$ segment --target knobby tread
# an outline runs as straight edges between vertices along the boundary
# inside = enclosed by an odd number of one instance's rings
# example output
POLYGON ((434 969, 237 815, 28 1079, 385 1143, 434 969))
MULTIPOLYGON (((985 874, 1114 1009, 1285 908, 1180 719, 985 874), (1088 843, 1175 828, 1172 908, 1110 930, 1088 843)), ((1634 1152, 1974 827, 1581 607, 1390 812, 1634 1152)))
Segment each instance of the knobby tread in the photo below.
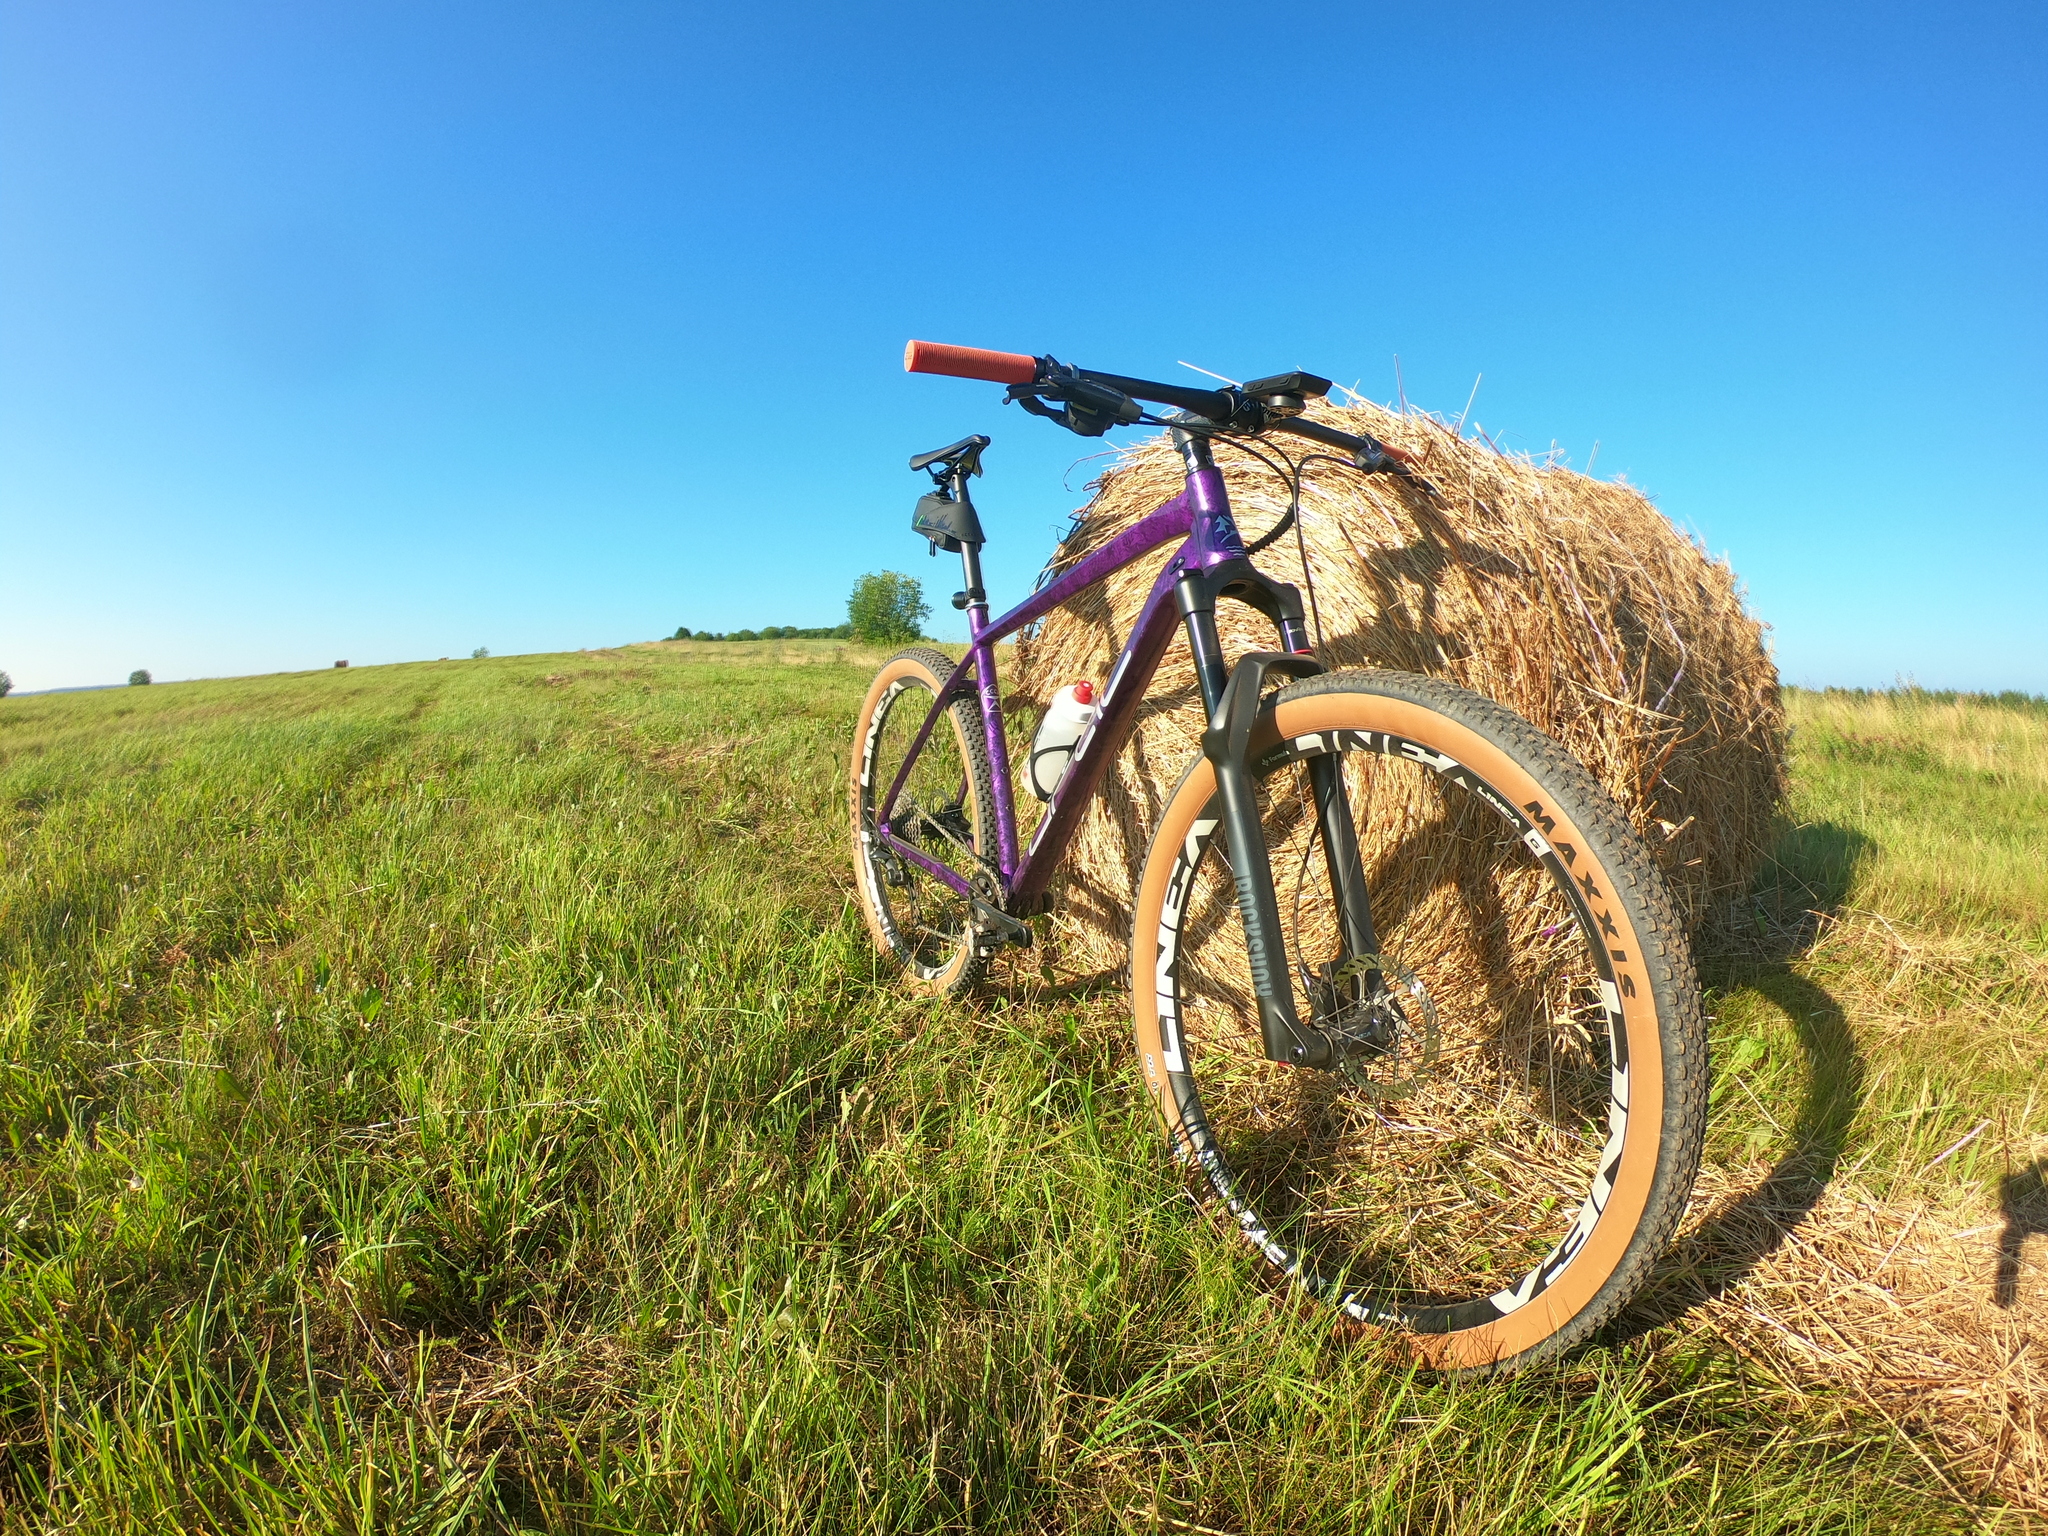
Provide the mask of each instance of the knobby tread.
MULTIPOLYGON (((1519 1353, 1493 1362, 1446 1371, 1450 1375, 1504 1375, 1556 1357, 1582 1344, 1614 1320, 1641 1288, 1678 1229, 1691 1193, 1702 1150, 1708 1091, 1708 1051, 1689 942, 1675 904, 1647 849, 1611 795, 1562 746, 1512 709, 1448 682, 1415 674, 1387 671, 1346 671, 1318 675, 1281 690, 1270 704, 1329 693, 1365 693, 1407 701, 1486 737, 1513 759, 1550 793, 1593 846, 1595 857, 1630 912, 1645 953, 1656 1012, 1664 1081, 1664 1106, 1652 1192, 1620 1262, 1593 1298, 1556 1331, 1519 1353)), ((1155 846, 1151 857, 1174 855, 1155 846)))
MULTIPOLYGON (((949 707, 957 744, 964 748, 970 796, 984 844, 995 827, 993 775, 983 735, 980 715, 971 699, 961 698, 949 707)), ((902 972, 905 984, 913 990, 931 995, 963 995, 977 988, 985 977, 989 958, 980 952, 971 927, 963 939, 964 963, 957 959, 944 978, 934 981, 918 976, 900 951, 887 950, 902 972)), ((905 660, 920 666, 935 696, 957 665, 951 657, 933 647, 909 647, 890 656, 876 675, 905 660)), ((867 748, 872 712, 864 707, 858 720, 855 735, 856 776, 850 789, 857 847, 859 806, 857 768, 867 748)), ((857 893, 864 909, 870 904, 862 872, 856 869, 857 893)), ((866 914, 871 929, 879 935, 881 929, 872 911, 866 914)), ((936 743, 927 741, 926 752, 936 750, 936 743)), ((995 892, 986 892, 983 899, 995 900, 995 892)), ((978 851, 987 856, 986 846, 978 851)))

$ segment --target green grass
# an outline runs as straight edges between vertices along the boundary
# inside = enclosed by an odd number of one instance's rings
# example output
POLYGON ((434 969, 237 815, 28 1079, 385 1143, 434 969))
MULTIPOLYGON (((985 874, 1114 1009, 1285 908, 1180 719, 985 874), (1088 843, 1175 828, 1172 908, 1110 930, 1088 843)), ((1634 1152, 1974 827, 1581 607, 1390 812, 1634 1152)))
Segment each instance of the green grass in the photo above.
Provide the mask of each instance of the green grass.
MULTIPOLYGON (((842 644, 786 642, 467 661, 7 700, 0 708, 0 1242, 0 1530, 309 1532, 903 1530, 1944 1532, 1981 1524, 1852 1396, 1788 1395, 1682 1321, 1511 1383, 1449 1385, 1408 1374, 1268 1285, 1242 1245, 1187 1204, 1165 1163, 1128 1056, 1122 1001, 1009 982, 968 1012, 906 1001, 880 973, 849 899, 842 820, 845 738, 874 659, 842 644)), ((2041 718, 1943 704, 1973 731, 1969 812, 1989 827, 2035 816, 1968 877, 1969 836, 1923 825, 1958 765, 1902 704, 1799 699, 1798 810, 1771 893, 1835 885, 1837 902, 1910 898, 1920 920, 1996 926, 2020 957, 2040 952, 2041 718)), ((1796 1103, 1834 1072, 1794 989, 1871 972, 1879 958, 1774 959, 1763 949, 1716 972, 1729 1071, 1796 1103)), ((1845 1154, 1872 1136, 1867 1052, 1844 1013, 1858 1087, 1794 1129, 1845 1154)), ((2008 1068, 1963 1062, 1972 1085, 2009 1095, 2008 1068)), ((1724 1113, 1739 1147, 1759 1125, 1724 1113)))
POLYGON ((1784 826, 1747 919, 1756 929, 1706 955, 1708 977, 1720 981, 1718 1049, 1725 1098, 1748 1097, 1753 1109, 1717 1117, 1723 1152, 1737 1139, 1787 1156, 1803 1147, 1819 1167, 1847 1158, 1874 1192, 1953 1202, 1975 1195, 1994 1208, 1997 1188, 2048 1134, 2048 1107, 2039 1088, 2048 1076, 2048 977, 2048 700, 2003 697, 1789 690, 1793 788, 1784 826), (1993 1134, 1981 1136, 1929 1184, 1915 1171, 1985 1121, 1993 1134), (1807 1117, 1800 1128, 1761 1110, 1756 1100, 1807 1117))
POLYGON ((2048 947, 2048 700, 2012 694, 1986 700, 1909 690, 1880 694, 1795 692, 1790 699, 1798 782, 1793 812, 1808 826, 1825 827, 1843 843, 1843 854, 1869 866, 1856 872, 1857 901, 1893 917, 1933 926, 2001 929, 2048 947))

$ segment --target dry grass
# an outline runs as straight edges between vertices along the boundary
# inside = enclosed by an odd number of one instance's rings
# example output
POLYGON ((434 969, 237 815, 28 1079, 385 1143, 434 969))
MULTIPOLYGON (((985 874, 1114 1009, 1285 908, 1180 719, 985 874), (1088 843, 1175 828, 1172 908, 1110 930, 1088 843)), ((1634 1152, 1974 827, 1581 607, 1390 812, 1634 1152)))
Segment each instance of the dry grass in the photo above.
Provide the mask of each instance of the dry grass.
POLYGON ((1733 1344, 1796 1402, 1847 1393, 1870 1405, 1943 1480, 2048 1520, 2048 1001, 2048 900, 2013 848, 2048 838, 2035 807, 2048 774, 2048 712, 2037 703, 1942 698, 1910 692, 1870 695, 1793 693, 1793 796, 1767 872, 1748 904, 1749 924, 1722 932, 1703 954, 1718 1017, 1712 1143, 1667 1292, 1646 1302, 1645 1314, 1733 1344))
MULTIPOLYGON (((2028 1237, 2048 1230, 2037 1171, 2030 1201, 2014 1199, 2010 1212, 1987 1211, 1933 1201, 1877 1200, 1851 1184, 1831 1187, 1742 1284, 1710 1299, 1693 1320, 1777 1375, 1795 1397, 1821 1387, 1848 1389, 1893 1423, 1951 1485, 1974 1484, 2024 1509, 2048 1516, 2048 1370, 2042 1321, 2048 1309, 2048 1269, 2028 1237)), ((1704 1195, 1727 1194, 1726 1179, 1703 1183, 1704 1195)))
MULTIPOLYGON (((1313 461, 1304 469, 1300 547, 1291 535, 1258 557, 1273 574, 1313 587, 1323 658, 1335 666, 1391 668, 1442 676, 1509 705, 1565 743, 1615 795, 1653 846, 1688 917, 1696 923, 1747 886, 1766 843, 1782 785, 1782 707, 1760 625, 1744 611, 1734 574, 1679 531, 1636 489, 1515 458, 1459 437, 1436 420, 1359 405, 1317 411, 1335 425, 1369 432, 1418 455, 1431 489, 1313 461)), ((1066 897, 1069 925, 1082 953, 1103 966, 1120 962, 1128 892, 1161 800, 1195 752, 1200 725, 1192 670, 1179 646, 1162 666, 1132 748, 1079 841, 1066 897)), ((1032 710, 1062 683, 1106 672, 1155 574, 1142 563, 1052 616, 1019 648, 1019 709, 1032 710)), ((1162 438, 1135 446, 1112 465, 1052 563, 1059 569, 1079 560, 1180 490, 1180 459, 1162 438)), ((1285 512, 1286 492, 1269 468, 1228 450, 1219 455, 1242 527, 1255 536, 1285 512)), ((1229 649, 1271 645, 1263 618, 1229 604, 1219 616, 1229 649)))

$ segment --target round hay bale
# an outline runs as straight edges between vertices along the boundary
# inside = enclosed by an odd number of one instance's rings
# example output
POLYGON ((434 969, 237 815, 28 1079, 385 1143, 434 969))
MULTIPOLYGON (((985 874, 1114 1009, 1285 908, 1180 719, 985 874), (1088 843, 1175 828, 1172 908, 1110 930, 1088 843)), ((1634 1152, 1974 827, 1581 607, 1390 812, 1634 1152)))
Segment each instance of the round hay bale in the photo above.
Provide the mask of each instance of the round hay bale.
MULTIPOLYGON (((1683 913, 1694 928, 1747 886, 1762 856, 1783 785, 1783 708, 1762 625, 1746 612, 1733 570, 1672 525, 1638 489, 1497 452, 1432 418, 1363 404, 1316 407, 1314 417, 1413 452, 1431 489, 1321 461, 1304 466, 1299 529, 1255 557, 1267 572, 1311 590, 1322 639, 1317 655, 1334 668, 1388 668, 1440 676, 1507 705, 1563 743, 1613 794, 1656 855, 1683 913)), ((1169 649, 1128 744, 1075 844, 1061 893, 1059 925, 1068 961, 1086 969, 1122 966, 1135 878, 1163 801, 1199 748, 1203 711, 1184 639, 1169 649)), ((1156 575, 1156 560, 1137 563, 1045 619, 1019 643, 1014 692, 1020 748, 1054 689, 1082 678, 1104 679, 1156 575)), ((1181 459, 1164 436, 1128 448, 1104 474, 1047 568, 1054 574, 1093 551, 1182 489, 1181 459)), ((1275 471, 1221 444, 1216 454, 1248 541, 1285 513, 1288 493, 1275 471)), ((1268 622, 1239 603, 1218 608, 1224 645, 1232 655, 1276 643, 1268 622)))

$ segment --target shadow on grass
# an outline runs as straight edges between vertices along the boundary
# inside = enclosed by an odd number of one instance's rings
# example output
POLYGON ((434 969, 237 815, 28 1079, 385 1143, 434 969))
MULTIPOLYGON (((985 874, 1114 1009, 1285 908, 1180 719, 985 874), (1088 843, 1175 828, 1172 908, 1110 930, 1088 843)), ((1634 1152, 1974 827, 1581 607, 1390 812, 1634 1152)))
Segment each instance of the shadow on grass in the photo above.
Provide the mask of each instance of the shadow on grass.
POLYGON ((2001 1209, 2006 1222, 2000 1237, 1994 1284, 1994 1299, 1999 1307, 2009 1309, 2017 1305, 2023 1246, 2029 1236, 2048 1235, 2048 1158, 2003 1179, 2000 1187, 2001 1209))
POLYGON ((1610 1335, 1619 1341, 1667 1323, 1739 1282, 1801 1224, 1832 1180, 1864 1093, 1866 1068, 1842 1008, 1831 994, 1792 968, 1847 899, 1857 868, 1876 852, 1876 844, 1862 833, 1830 822, 1783 828, 1748 900, 1699 938, 1701 982, 1714 994, 1749 988, 1769 1000, 1789 1018, 1808 1061, 1807 1084, 1789 1131, 1791 1145, 1777 1163, 1754 1184, 1722 1201, 1665 1259, 1646 1291, 1624 1314, 1610 1335))

